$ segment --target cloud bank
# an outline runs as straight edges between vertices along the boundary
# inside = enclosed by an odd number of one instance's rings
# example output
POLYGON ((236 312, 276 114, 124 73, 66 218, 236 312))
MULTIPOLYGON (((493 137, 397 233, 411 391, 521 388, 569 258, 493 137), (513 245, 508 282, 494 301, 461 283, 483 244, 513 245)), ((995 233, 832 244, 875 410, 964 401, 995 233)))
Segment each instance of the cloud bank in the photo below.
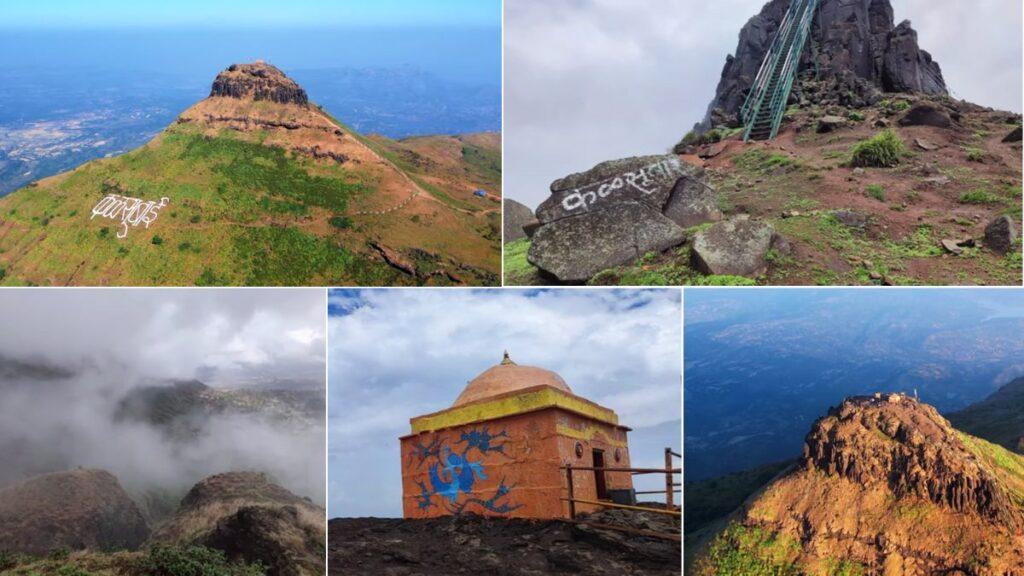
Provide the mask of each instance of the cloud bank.
POLYGON ((324 388, 324 296, 322 291, 212 290, 8 290, 0 300, 0 315, 6 323, 0 331, 0 463, 0 487, 40 473, 79 467, 107 469, 135 495, 178 494, 207 475, 233 470, 258 470, 268 472, 289 489, 322 503, 324 499, 324 431, 322 418, 311 422, 276 422, 260 413, 229 412, 195 420, 196 434, 172 439, 165 428, 144 419, 123 417, 123 399, 146 386, 166 385, 168 381, 198 379, 215 388, 307 390, 310 395, 324 388))

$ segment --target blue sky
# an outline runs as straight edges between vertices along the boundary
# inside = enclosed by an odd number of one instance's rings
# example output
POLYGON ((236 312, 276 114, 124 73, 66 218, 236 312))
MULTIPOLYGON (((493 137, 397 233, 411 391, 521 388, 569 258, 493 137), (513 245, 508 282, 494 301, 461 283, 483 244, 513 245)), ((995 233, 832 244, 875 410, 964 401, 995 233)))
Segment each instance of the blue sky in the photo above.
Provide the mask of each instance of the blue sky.
MULTIPOLYGON (((330 294, 329 347, 329 514, 333 517, 398 517, 402 515, 399 437, 409 433, 409 418, 449 407, 470 379, 499 362, 506 348, 517 363, 548 368, 560 374, 575 393, 615 410, 623 424, 634 429, 630 435, 631 461, 639 467, 663 465, 663 448, 681 444, 681 305, 678 290, 470 290, 406 290, 334 291, 330 294)), ((656 489, 663 486, 663 478, 638 478, 637 488, 656 489)))
POLYGON ((79 0, 4 0, 0 9, 0 27, 37 28, 144 27, 158 27, 178 25, 212 27, 267 26, 410 26, 498 26, 501 19, 501 1, 496 0, 292 0, 285 2, 278 0, 177 0, 173 2, 152 0, 94 0, 87 2, 79 0))

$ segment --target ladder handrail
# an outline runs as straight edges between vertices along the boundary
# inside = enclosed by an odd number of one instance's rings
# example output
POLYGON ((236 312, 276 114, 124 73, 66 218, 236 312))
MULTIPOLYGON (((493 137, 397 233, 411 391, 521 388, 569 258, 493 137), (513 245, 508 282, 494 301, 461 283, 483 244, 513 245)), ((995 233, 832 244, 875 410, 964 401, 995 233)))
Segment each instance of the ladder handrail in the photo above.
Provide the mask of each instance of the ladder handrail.
POLYGON ((744 141, 749 140, 753 131, 756 126, 766 126, 763 121, 758 124, 758 118, 763 116, 762 112, 768 112, 767 119, 770 123, 769 140, 776 137, 782 121, 795 78, 798 73, 804 47, 811 28, 818 0, 792 0, 791 4, 769 51, 766 55, 754 84, 740 112, 742 121, 746 124, 743 137, 744 141), (772 78, 775 78, 774 87, 768 92, 772 84, 772 78))
POLYGON ((791 5, 780 24, 779 30, 768 51, 749 91, 741 108, 741 118, 745 119, 751 103, 754 98, 764 87, 770 76, 770 70, 775 66, 769 66, 770 60, 774 65, 774 59, 770 56, 782 48, 778 44, 781 37, 781 32, 787 29, 792 20, 791 5))
POLYGON ((810 30, 816 6, 818 0, 808 0, 808 5, 797 31, 798 35, 791 47, 789 59, 783 73, 786 80, 780 92, 776 97, 778 101, 773 104, 772 128, 769 139, 774 139, 777 135, 786 110, 790 93, 798 71, 803 52, 803 48, 810 30))

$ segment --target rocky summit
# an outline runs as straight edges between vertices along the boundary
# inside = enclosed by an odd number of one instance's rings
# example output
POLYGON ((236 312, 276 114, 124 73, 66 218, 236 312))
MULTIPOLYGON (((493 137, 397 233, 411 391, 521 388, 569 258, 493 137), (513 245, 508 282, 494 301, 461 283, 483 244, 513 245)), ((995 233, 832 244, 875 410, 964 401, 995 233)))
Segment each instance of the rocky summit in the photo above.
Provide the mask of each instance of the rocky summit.
POLYGON ((210 97, 226 97, 259 101, 263 100, 284 104, 288 103, 306 106, 309 102, 305 91, 279 69, 262 61, 256 61, 255 63, 241 64, 233 64, 219 74, 213 81, 210 97))
POLYGON ((901 393, 849 398, 815 423, 807 437, 801 460, 755 495, 694 553, 694 574, 707 575, 719 573, 738 562, 765 568, 765 573, 790 574, 877 574, 881 575, 968 574, 979 576, 1017 575, 1024 562, 1024 459, 998 446, 957 431, 934 408, 901 393))
MULTIPOLYGON (((895 24, 893 10, 889 0, 821 0, 801 63, 800 74, 827 81, 829 91, 844 105, 869 105, 882 98, 882 93, 921 93, 931 95, 946 95, 948 91, 939 66, 929 53, 919 48, 917 34, 908 20, 895 24)), ((738 114, 787 11, 791 0, 772 0, 742 28, 735 54, 728 56, 713 100, 703 121, 697 127, 701 131, 720 125, 739 126, 738 114)), ((790 100, 799 101, 801 94, 798 86, 790 100)))

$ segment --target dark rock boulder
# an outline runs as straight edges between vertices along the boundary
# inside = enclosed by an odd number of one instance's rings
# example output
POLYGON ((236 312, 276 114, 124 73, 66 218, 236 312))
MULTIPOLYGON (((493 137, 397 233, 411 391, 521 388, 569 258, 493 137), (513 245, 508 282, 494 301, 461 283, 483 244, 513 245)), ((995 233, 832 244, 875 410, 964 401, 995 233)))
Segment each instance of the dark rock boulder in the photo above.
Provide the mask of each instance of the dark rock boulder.
POLYGON ((269 576, 321 576, 324 572, 323 551, 325 544, 324 509, 274 483, 265 474, 254 472, 230 472, 209 477, 195 485, 184 498, 176 515, 153 534, 151 542, 169 544, 202 544, 224 551, 228 556, 269 565, 269 576))
POLYGON ((505 244, 518 240, 527 236, 525 227, 535 224, 537 220, 532 210, 528 207, 514 200, 506 198, 503 202, 503 237, 505 244))
POLYGON ((996 253, 1005 254, 1011 251, 1015 245, 1017 240, 1017 230, 1011 217, 1003 215, 995 219, 986 226, 985 231, 985 245, 996 253))
POLYGON ((102 470, 76 470, 39 476, 0 491, 0 549, 38 555, 46 554, 57 548, 98 551, 132 549, 139 547, 149 537, 149 529, 141 512, 113 475, 102 470))
POLYGON ((950 128, 953 124, 952 120, 948 111, 933 104, 927 103, 921 103, 912 107, 899 121, 900 126, 930 126, 940 128, 950 128))
POLYGON ((1022 141, 1022 128, 1023 127, 1019 126, 1005 137, 1002 141, 1004 143, 1013 143, 1022 141))
POLYGON ((299 510, 292 506, 277 507, 259 506, 248 506, 238 509, 235 513, 220 519, 211 531, 200 540, 199 544, 223 551, 229 560, 239 560, 249 563, 258 562, 266 568, 268 576, 310 576, 324 574, 322 529, 310 524, 304 520, 299 510))
POLYGON ((688 176, 695 177, 700 175, 700 169, 683 162, 675 155, 635 157, 604 162, 585 172, 577 173, 555 181, 551 186, 551 196, 538 207, 536 216, 543 225, 562 218, 580 215, 625 201, 641 202, 660 212, 679 178, 688 176))
MULTIPOLYGON (((821 0, 803 56, 800 72, 803 77, 813 77, 822 84, 823 91, 808 98, 818 103, 829 97, 846 106, 867 105, 877 100, 877 91, 922 93, 932 95, 948 95, 940 68, 927 53, 919 48, 916 34, 907 21, 896 26, 890 0, 821 0)), ((790 4, 789 0, 771 0, 741 29, 735 55, 727 57, 716 92, 703 122, 694 127, 699 133, 718 125, 738 125, 738 113, 790 4)))
POLYGON ((745 217, 737 217, 726 221, 720 222, 696 235, 693 242, 692 257, 694 267, 706 275, 730 275, 755 277, 767 271, 768 264, 766 257, 776 237, 775 230, 770 224, 745 217))
POLYGON ((823 117, 818 120, 816 128, 816 133, 830 133, 847 125, 847 119, 837 116, 828 115, 823 117))
POLYGON ((656 209, 643 202, 630 200, 620 202, 606 208, 579 216, 560 219, 540 227, 533 237, 528 256, 529 262, 564 282, 585 282, 602 270, 634 261, 648 252, 661 251, 680 244, 686 239, 683 229, 656 209))

